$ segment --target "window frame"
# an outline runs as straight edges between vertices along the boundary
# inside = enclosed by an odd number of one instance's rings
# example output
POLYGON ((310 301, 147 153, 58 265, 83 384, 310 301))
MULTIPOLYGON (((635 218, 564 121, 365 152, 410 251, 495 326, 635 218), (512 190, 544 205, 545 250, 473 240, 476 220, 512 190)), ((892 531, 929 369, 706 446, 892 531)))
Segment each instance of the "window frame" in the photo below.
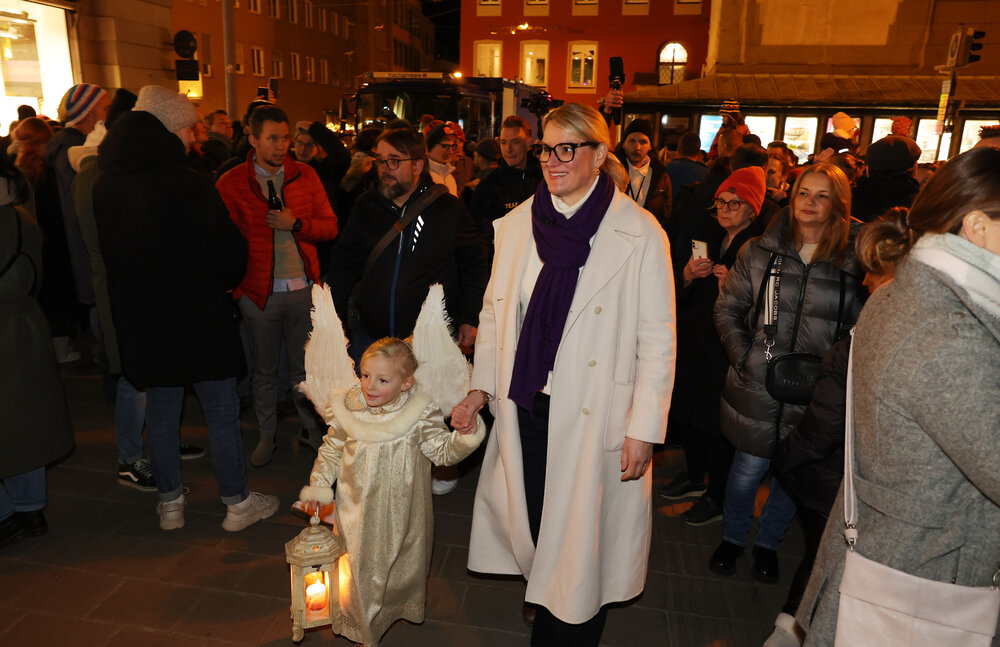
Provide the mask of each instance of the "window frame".
POLYGON ((594 40, 580 40, 576 41, 570 41, 567 45, 567 54, 566 83, 567 91, 574 92, 587 91, 585 92, 595 91, 597 83, 599 60, 599 43, 594 40), (590 85, 583 83, 584 75, 584 69, 581 64, 581 83, 573 83, 573 61, 574 49, 583 52, 585 48, 590 49, 586 46, 592 46, 592 68, 590 85))
POLYGON ((299 53, 293 51, 289 52, 290 74, 290 78, 297 81, 301 79, 301 59, 299 53))
POLYGON ((251 76, 265 76, 264 66, 265 54, 263 46, 252 45, 250 48, 251 70, 251 76))
MULTIPOLYGON (((498 48, 498 54, 494 57, 499 68, 497 76, 502 76, 503 58, 503 40, 486 39, 473 41, 473 76, 480 76, 478 73, 479 47, 484 46, 494 46, 498 48)), ((495 78, 495 77, 487 75, 482 78, 495 78)))

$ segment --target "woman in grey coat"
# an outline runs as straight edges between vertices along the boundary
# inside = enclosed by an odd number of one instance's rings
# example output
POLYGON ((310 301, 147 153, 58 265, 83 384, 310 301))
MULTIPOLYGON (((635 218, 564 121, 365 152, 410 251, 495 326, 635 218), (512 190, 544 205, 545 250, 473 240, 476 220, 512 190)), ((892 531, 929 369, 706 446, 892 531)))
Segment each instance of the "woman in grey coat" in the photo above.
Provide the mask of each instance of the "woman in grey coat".
MULTIPOLYGON (((861 273, 849 241, 850 186, 843 172, 831 164, 820 164, 804 170, 795 183, 789 208, 777 214, 763 235, 746 243, 728 276, 715 306, 715 325, 730 362, 721 405, 722 432, 736 450, 726 487, 721 543, 709 560, 709 567, 720 574, 732 574, 746 543, 757 490, 768 469, 777 442, 789 433, 801 417, 805 407, 776 401, 765 388, 769 351, 774 358, 792 352, 807 352, 821 357, 856 319, 862 303, 861 273), (762 289, 767 276, 780 268, 776 330, 770 338, 764 333, 766 303, 771 291, 762 289)), ((795 503, 773 479, 769 497, 760 518, 760 529, 755 538, 753 578, 770 583, 778 581, 777 548, 795 513, 795 503)))
MULTIPOLYGON (((925 186, 910 209, 908 235, 886 236, 884 243, 907 251, 893 282, 872 296, 859 321, 855 335, 854 372, 856 443, 855 487, 859 498, 856 551, 866 558, 923 578, 981 588, 992 583, 1000 555, 1000 392, 1000 148, 975 149, 949 161, 925 186)), ((835 634, 846 545, 843 535, 843 490, 835 502, 797 619, 808 631, 805 645, 832 645, 835 634)))

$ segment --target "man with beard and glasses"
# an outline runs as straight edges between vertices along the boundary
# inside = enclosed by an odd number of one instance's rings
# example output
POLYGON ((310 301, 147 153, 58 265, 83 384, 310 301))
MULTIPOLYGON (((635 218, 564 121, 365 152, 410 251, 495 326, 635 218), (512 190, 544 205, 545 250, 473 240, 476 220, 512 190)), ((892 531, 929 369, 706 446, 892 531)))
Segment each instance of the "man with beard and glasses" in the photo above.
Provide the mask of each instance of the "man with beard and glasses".
POLYGON ((426 147, 422 138, 411 130, 389 130, 379 136, 375 149, 375 165, 379 174, 377 186, 361 195, 354 204, 347 225, 336 242, 328 276, 334 302, 343 321, 352 322, 350 351, 357 367, 361 352, 377 339, 388 336, 404 338, 411 334, 429 286, 435 283, 443 284, 446 307, 462 347, 473 347, 489 269, 485 245, 472 218, 461 200, 438 188, 429 176, 426 147), (384 244, 379 244, 394 227, 398 233, 384 244))

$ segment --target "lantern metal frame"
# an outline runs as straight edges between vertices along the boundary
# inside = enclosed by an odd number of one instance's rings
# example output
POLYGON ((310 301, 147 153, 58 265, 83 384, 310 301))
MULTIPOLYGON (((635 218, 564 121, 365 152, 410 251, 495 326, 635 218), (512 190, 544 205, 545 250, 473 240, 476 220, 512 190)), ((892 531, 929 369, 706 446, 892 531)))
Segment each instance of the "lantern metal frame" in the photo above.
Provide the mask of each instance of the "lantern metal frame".
POLYGON ((341 556, 346 553, 344 540, 335 530, 321 526, 318 511, 310 520, 310 526, 302 531, 299 535, 285 544, 286 559, 290 565, 292 637, 294 643, 300 643, 304 637, 305 629, 329 625, 335 628, 339 625, 340 616, 338 566, 341 556), (306 596, 306 576, 320 572, 327 588, 326 607, 320 610, 308 610, 306 596))

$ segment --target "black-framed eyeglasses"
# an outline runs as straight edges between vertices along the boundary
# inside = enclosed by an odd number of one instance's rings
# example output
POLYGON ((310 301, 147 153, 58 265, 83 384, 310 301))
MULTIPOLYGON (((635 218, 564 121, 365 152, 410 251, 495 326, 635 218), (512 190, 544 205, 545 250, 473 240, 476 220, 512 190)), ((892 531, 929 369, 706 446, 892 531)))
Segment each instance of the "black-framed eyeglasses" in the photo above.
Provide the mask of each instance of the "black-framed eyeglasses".
POLYGON ((730 211, 738 211, 746 201, 735 199, 727 201, 717 197, 714 201, 715 208, 720 209, 725 208, 730 211))
POLYGON ((456 143, 449 144, 443 143, 439 143, 438 146, 439 146, 443 149, 448 150, 455 150, 460 146, 456 143))
POLYGON ((374 161, 376 165, 380 167, 383 166, 390 170, 397 170, 401 162, 407 161, 411 161, 415 158, 396 158, 380 159, 376 158, 374 161))
POLYGON ((581 147, 595 147, 599 145, 597 142, 591 142, 572 143, 558 143, 553 148, 543 143, 538 143, 532 146, 531 150, 533 154, 539 162, 544 163, 548 161, 553 151, 557 160, 564 163, 571 162, 575 157, 576 150, 581 147))

